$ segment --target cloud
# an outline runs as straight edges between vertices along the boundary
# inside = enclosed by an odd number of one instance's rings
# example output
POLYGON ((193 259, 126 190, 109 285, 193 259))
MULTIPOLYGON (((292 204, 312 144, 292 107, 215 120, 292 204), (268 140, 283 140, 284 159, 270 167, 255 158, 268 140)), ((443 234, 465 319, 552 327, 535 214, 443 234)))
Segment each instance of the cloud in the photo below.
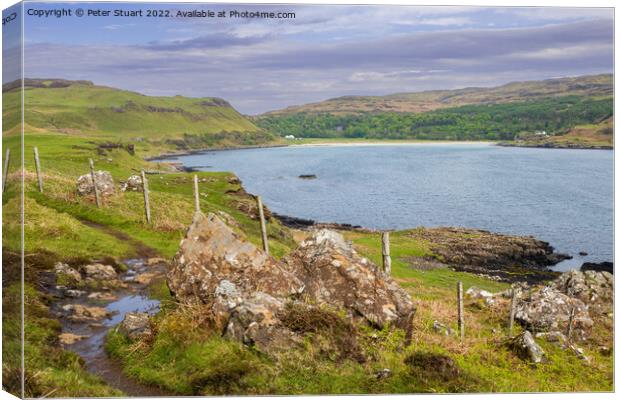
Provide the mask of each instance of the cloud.
MULTIPOLYGON (((225 98, 244 113, 255 113, 350 94, 382 95, 397 92, 495 85, 513 81, 606 72, 613 71, 613 20, 605 18, 564 22, 551 21, 518 28, 507 28, 493 17, 479 15, 479 9, 467 8, 449 13, 450 8, 416 9, 360 7, 337 8, 307 7, 308 13, 295 9, 303 17, 300 24, 280 21, 254 21, 238 24, 209 24, 181 32, 185 38, 173 40, 159 40, 137 45, 76 44, 27 42, 26 75, 30 77, 56 77, 93 80, 98 83, 154 95, 216 96, 225 98), (418 30, 408 22, 422 20, 433 21, 432 30, 418 30), (460 24, 440 25, 458 17, 460 24), (330 16, 330 22, 325 22, 325 14, 330 16)), ((183 28, 196 25, 184 23, 183 28)))

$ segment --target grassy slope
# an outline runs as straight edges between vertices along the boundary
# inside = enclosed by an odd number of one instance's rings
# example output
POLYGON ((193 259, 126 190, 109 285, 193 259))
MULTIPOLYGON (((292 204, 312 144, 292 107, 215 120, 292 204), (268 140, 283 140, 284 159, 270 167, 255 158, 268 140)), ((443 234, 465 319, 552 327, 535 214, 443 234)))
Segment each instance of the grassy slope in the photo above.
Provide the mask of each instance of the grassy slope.
POLYGON ((469 88, 453 90, 442 90, 408 93, 400 93, 384 96, 347 96, 326 100, 321 102, 289 107, 285 109, 270 112, 262 115, 283 115, 303 112, 312 113, 351 114, 366 112, 423 112, 443 108, 472 104, 503 103, 547 97, 574 95, 600 95, 607 96, 612 95, 613 87, 612 75, 608 74, 556 79, 540 81, 515 82, 497 87, 487 88, 469 88))
MULTIPOLYGON (((25 90, 25 132, 38 134, 61 133, 83 137, 95 137, 113 142, 130 143, 138 141, 144 143, 140 148, 143 153, 152 155, 170 151, 217 146, 250 145, 264 144, 273 141, 273 137, 263 131, 239 113, 224 100, 215 98, 160 97, 146 96, 138 93, 80 82, 67 81, 70 85, 63 87, 30 87, 25 90)), ((19 135, 19 90, 3 91, 3 134, 8 135, 19 135)))

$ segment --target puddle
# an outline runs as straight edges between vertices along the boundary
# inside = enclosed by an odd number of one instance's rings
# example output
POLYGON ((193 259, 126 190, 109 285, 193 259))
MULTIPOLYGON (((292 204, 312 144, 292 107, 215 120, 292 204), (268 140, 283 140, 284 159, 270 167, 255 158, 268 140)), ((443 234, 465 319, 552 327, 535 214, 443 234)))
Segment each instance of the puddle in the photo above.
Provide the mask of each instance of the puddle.
MULTIPOLYGON (((100 377, 111 386, 123 391, 128 396, 170 396, 171 394, 159 388, 142 384, 127 376, 123 373, 118 362, 109 358, 104 347, 106 335, 111 328, 119 324, 124 318, 125 314, 132 312, 145 312, 153 315, 159 311, 159 301, 151 299, 144 292, 145 286, 130 281, 127 288, 109 292, 117 298, 112 301, 107 301, 88 299, 86 295, 78 298, 64 298, 57 302, 55 309, 60 310, 64 304, 77 304, 104 307, 112 314, 109 318, 95 322, 89 321, 71 321, 66 318, 61 318, 63 325, 63 332, 68 332, 89 337, 70 345, 64 345, 65 349, 75 352, 81 356, 85 362, 85 366, 88 371, 100 377)), ((143 272, 161 270, 161 266, 146 266, 141 258, 124 261, 130 269, 119 278, 131 277, 143 272)))

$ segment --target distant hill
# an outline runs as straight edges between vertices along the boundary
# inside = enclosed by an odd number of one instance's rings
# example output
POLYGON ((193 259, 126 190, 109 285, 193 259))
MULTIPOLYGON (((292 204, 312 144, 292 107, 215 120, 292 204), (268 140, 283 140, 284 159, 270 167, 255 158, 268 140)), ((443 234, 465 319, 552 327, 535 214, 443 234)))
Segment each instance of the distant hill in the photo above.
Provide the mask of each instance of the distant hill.
POLYGON ((399 93, 383 96, 345 96, 331 99, 320 102, 290 107, 266 113, 261 116, 288 115, 298 113, 329 113, 334 115, 388 112, 412 112, 417 113, 458 106, 478 104, 496 104, 531 100, 543 98, 574 95, 579 96, 613 96, 613 76, 609 74, 598 75, 509 83, 501 86, 488 88, 475 87, 452 90, 440 90, 405 93, 399 93))
MULTIPOLYGON (((197 146, 224 140, 240 144, 254 144, 268 141, 273 138, 236 110, 226 100, 210 97, 200 98, 147 96, 134 92, 96 85, 88 81, 73 81, 58 79, 25 79, 25 132, 47 132, 84 135, 118 136, 124 138, 142 138, 152 140, 169 140, 194 141, 197 146)), ((16 133, 19 121, 20 83, 17 81, 3 85, 4 115, 3 131, 6 134, 16 133)))

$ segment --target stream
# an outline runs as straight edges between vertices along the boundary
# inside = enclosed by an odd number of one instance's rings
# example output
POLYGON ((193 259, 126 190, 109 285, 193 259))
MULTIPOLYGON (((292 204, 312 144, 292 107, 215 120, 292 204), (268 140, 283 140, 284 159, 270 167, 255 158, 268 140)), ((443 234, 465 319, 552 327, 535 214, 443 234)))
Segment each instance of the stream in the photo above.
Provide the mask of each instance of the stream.
POLYGON ((62 346, 68 350, 77 353, 85 362, 85 369, 100 377, 109 385, 124 392, 128 396, 168 396, 172 394, 157 387, 142 384, 127 376, 123 371, 119 362, 110 358, 104 348, 106 336, 109 330, 123 321, 125 314, 133 312, 145 312, 153 315, 159 311, 159 301, 150 299, 146 293, 147 284, 135 282, 135 277, 143 273, 163 273, 163 265, 147 266, 145 259, 131 259, 123 261, 128 267, 128 271, 120 275, 121 280, 125 282, 127 287, 108 291, 100 291, 107 297, 103 299, 89 299, 88 292, 78 297, 63 297, 53 305, 53 309, 60 317, 64 333, 88 336, 84 339, 62 346), (103 307, 111 314, 108 318, 96 321, 71 320, 61 308, 68 304, 103 307))

